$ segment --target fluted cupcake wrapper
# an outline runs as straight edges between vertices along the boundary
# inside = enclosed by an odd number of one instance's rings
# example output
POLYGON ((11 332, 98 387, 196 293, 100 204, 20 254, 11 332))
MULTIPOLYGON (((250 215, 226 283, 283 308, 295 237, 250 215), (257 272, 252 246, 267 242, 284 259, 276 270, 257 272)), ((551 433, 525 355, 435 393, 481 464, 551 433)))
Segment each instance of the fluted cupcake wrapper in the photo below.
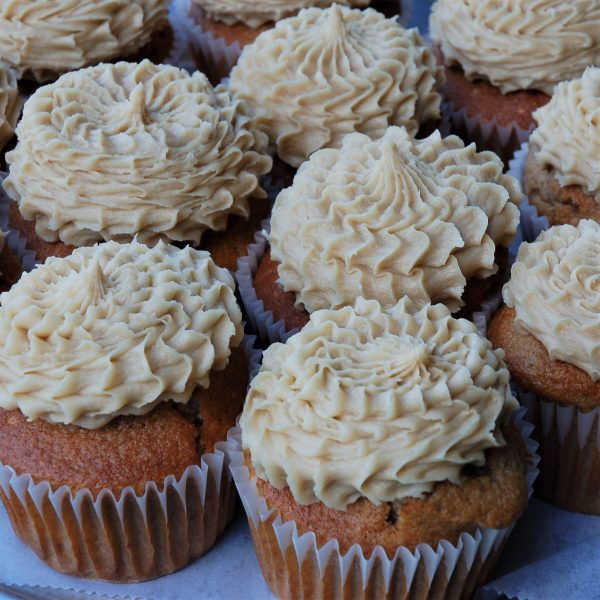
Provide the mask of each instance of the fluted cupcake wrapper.
MULTIPOLYGON (((202 454, 200 465, 189 465, 179 479, 169 475, 164 481, 147 483, 143 495, 137 495, 132 487, 125 488, 118 497, 109 490, 102 490, 95 499, 87 488, 72 492, 66 485, 54 490, 47 481, 34 482, 30 474, 18 475, 11 466, 0 463, 0 494, 15 532, 43 561, 56 570, 71 575, 117 582, 132 582, 152 579, 180 569, 209 550, 234 516, 237 496, 229 468, 230 460, 226 451, 227 441, 216 443, 214 452, 202 454)), ((254 348, 254 337, 246 337, 242 345, 247 354, 251 378, 258 370, 262 351, 254 348)))
POLYGON ((521 145, 529 139, 530 129, 524 129, 513 123, 507 126, 500 125, 494 117, 491 121, 485 121, 481 115, 469 115, 467 109, 463 108, 457 109, 451 101, 444 102, 443 111, 450 117, 453 132, 463 139, 465 143, 476 142, 478 151, 489 150, 494 152, 507 164, 513 154, 521 145))
MULTIPOLYGON (((563 508, 577 512, 600 515, 600 407, 587 411, 580 410, 575 406, 547 400, 530 391, 524 390, 513 380, 512 384, 513 390, 519 401, 526 410, 525 416, 534 426, 534 437, 539 443, 540 467, 540 475, 536 483, 536 494, 545 500, 563 508)), ((502 302, 501 296, 496 296, 487 300, 482 311, 475 315, 475 322, 482 334, 486 336, 489 323, 502 302)))
POLYGON ((253 332, 257 334, 262 343, 266 346, 278 342, 284 342, 292 335, 297 332, 298 328, 288 330, 283 320, 276 321, 271 310, 266 309, 262 300, 257 297, 254 285, 254 277, 260 263, 268 247, 268 243, 263 232, 269 229, 270 224, 268 220, 264 220, 262 226, 262 230, 255 234, 255 242, 248 246, 247 255, 238 259, 237 263, 236 278, 238 286, 238 292, 253 332))
MULTIPOLYGON (((241 431, 239 427, 230 431, 229 439, 237 443, 227 448, 234 480, 246 511, 253 540, 264 577, 274 593, 280 598, 342 599, 393 598, 410 598, 414 600, 429 598, 449 598, 470 597, 491 571, 514 524, 502 530, 478 528, 474 534, 462 533, 456 545, 444 539, 435 548, 426 544, 419 545, 415 551, 400 546, 391 560, 379 545, 368 558, 358 545, 353 545, 345 555, 340 552, 338 541, 334 538, 319 548, 314 533, 299 534, 295 521, 284 522, 276 509, 269 510, 264 499, 260 496, 245 464, 241 444, 241 431)), ((537 445, 530 437, 532 426, 524 421, 520 412, 514 414, 514 423, 522 434, 528 453, 526 474, 529 496, 537 473, 537 445)))
MULTIPOLYGON (((524 241, 530 242, 535 240, 541 232, 549 228, 550 226, 548 218, 544 216, 540 216, 535 205, 530 204, 526 195, 523 200, 520 206, 521 216, 521 224, 524 241)), ((523 188, 523 181, 528 152, 528 143, 524 142, 515 152, 513 157, 509 162, 509 167, 508 174, 514 176, 520 183, 523 188)))

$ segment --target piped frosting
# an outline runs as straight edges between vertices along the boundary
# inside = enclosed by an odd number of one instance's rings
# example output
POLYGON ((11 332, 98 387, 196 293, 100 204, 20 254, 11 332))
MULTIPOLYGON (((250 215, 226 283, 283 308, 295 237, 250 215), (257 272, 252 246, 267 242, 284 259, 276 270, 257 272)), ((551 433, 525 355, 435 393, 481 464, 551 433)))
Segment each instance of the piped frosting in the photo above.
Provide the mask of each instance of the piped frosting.
POLYGON ((372 9, 354 10, 334 4, 331 8, 325 10, 314 8, 301 11, 298 16, 280 21, 274 28, 262 33, 252 45, 246 47, 231 74, 230 89, 247 102, 260 127, 266 131, 280 158, 293 166, 298 166, 316 150, 326 147, 340 147, 346 134, 357 131, 375 138, 382 136, 389 125, 403 125, 414 134, 422 123, 440 118, 440 96, 437 91, 444 77, 431 51, 415 29, 406 30, 394 19, 388 19, 372 9))
POLYGON ((486 450, 505 444, 499 426, 517 406, 509 387, 509 375, 499 350, 493 351, 490 342, 482 338, 472 322, 454 319, 443 305, 427 306, 414 312, 406 298, 387 312, 375 301, 358 300, 355 306, 312 313, 309 324, 283 344, 274 344, 265 351, 262 368, 251 384, 240 423, 244 448, 249 450, 256 475, 280 490, 288 486, 298 504, 321 503, 340 510, 362 497, 375 504, 430 493, 437 481, 462 482, 464 465, 484 466, 486 450))
POLYGON ((242 103, 235 99, 221 86, 213 88, 205 76, 198 72, 190 76, 186 71, 170 66, 157 66, 146 60, 140 63, 104 64, 64 75, 55 83, 41 88, 27 101, 17 131, 18 145, 6 158, 10 171, 3 187, 10 197, 18 202, 21 213, 26 220, 36 220, 36 232, 47 241, 60 241, 77 246, 88 245, 101 240, 129 241, 135 236, 141 241, 152 243, 160 239, 199 243, 205 229, 224 230, 229 215, 250 216, 249 197, 265 197, 258 178, 270 170, 272 162, 266 151, 268 142, 266 136, 257 129, 242 103))
POLYGON ((15 128, 23 105, 23 102, 19 95, 17 80, 14 70, 0 63, 0 150, 4 147, 7 142, 13 137, 15 128))
POLYGON ((181 250, 160 242, 152 248, 135 242, 123 245, 113 242, 77 249, 67 258, 51 258, 31 272, 25 274, 11 289, 0 296, 0 407, 7 410, 18 409, 30 419, 42 418, 54 423, 74 424, 91 429, 101 427, 119 415, 143 415, 163 401, 188 402, 195 387, 208 387, 210 371, 222 369, 227 365, 231 347, 239 345, 243 335, 240 310, 235 300, 233 279, 227 270, 216 267, 208 253, 187 248, 181 250))
POLYGON ((341 149, 319 150, 299 169, 292 186, 279 193, 273 209, 269 238, 273 259, 279 262, 278 273, 285 292, 295 292, 298 306, 303 306, 309 311, 353 305, 357 297, 374 298, 387 308, 407 294, 419 306, 432 302, 442 302, 455 311, 462 306, 461 298, 468 278, 486 278, 498 270, 494 262, 496 246, 508 246, 514 237, 519 220, 520 189, 515 179, 502 173, 502 161, 492 152, 477 153, 473 144, 466 147, 455 135, 442 139, 438 131, 422 141, 415 139, 403 128, 391 127, 381 139, 373 141, 362 133, 346 136, 341 149))

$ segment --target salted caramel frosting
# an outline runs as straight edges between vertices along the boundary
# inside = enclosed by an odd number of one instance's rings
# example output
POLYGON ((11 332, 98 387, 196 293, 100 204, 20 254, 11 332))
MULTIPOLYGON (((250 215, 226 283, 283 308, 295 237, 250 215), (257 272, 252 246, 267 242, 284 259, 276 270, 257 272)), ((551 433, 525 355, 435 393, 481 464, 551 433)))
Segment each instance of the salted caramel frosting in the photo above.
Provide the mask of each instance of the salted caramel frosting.
POLYGON ((33 77, 39 81, 53 79, 58 74, 133 53, 147 43, 155 31, 167 23, 168 0, 0 0, 0 59, 15 67, 21 76, 33 77))
POLYGON ((406 30, 394 19, 388 19, 373 9, 355 10, 335 4, 326 10, 315 8, 303 10, 296 16, 278 22, 274 28, 262 33, 252 45, 246 47, 231 74, 230 88, 238 97, 247 101, 261 128, 266 131, 280 158, 296 168, 315 151, 324 147, 340 147, 343 139, 349 133, 358 131, 375 138, 382 136, 389 125, 402 125, 415 134, 422 123, 440 118, 440 96, 437 91, 444 77, 430 50, 415 29, 406 30))
POLYGON ((543 344, 552 360, 559 360, 576 366, 584 371, 596 382, 600 379, 600 224, 591 220, 581 220, 577 227, 566 225, 553 227, 541 234, 535 242, 522 244, 515 263, 512 268, 511 279, 503 289, 504 302, 515 310, 514 326, 517 331, 530 334, 543 344))
POLYGON ((182 250, 159 242, 153 249, 135 241, 124 245, 114 242, 78 249, 68 258, 50 258, 31 272, 23 275, 17 284, 0 296, 0 408, 8 410, 18 409, 31 420, 42 418, 54 423, 75 424, 85 428, 98 428, 119 415, 142 415, 164 401, 187 402, 196 386, 208 387, 211 369, 225 369, 232 347, 240 343, 243 335, 240 310, 235 300, 233 279, 227 270, 216 267, 208 253, 187 247, 182 250))
POLYGON ((0 150, 4 147, 7 142, 13 137, 15 128, 20 114, 23 103, 20 98, 15 71, 0 62, 0 150))
POLYGON ((184 70, 165 65, 157 66, 146 60, 140 63, 104 64, 64 75, 55 83, 41 88, 27 101, 17 131, 18 145, 6 156, 10 174, 4 182, 4 189, 17 204, 25 220, 35 220, 37 232, 43 239, 81 246, 104 240, 128 241, 134 238, 152 244, 159 239, 199 243, 204 230, 224 230, 229 215, 250 216, 249 197, 265 197, 258 178, 270 170, 272 162, 266 151, 268 141, 247 114, 244 104, 233 98, 223 86, 214 88, 200 71, 190 75, 184 70))
POLYGON ((340 149, 319 150, 299 169, 292 186, 279 194, 273 208, 269 238, 272 256, 278 263, 279 280, 285 291, 295 293, 298 307, 304 306, 308 311, 352 305, 357 297, 377 299, 385 308, 393 305, 406 294, 420 306, 441 301, 455 311, 463 305, 461 297, 468 279, 475 277, 484 278, 496 273, 495 246, 508 246, 514 237, 519 221, 518 203, 521 197, 517 181, 504 174, 501 160, 491 152, 476 152, 474 144, 467 146, 456 136, 442 138, 438 131, 423 140, 414 139, 404 128, 391 127, 375 142, 363 134, 352 134, 346 137, 340 149))
POLYGON ((542 164, 552 167, 553 173, 562 186, 575 185, 581 186, 600 202, 600 68, 591 67, 586 70, 581 78, 559 84, 550 102, 535 112, 534 117, 538 125, 530 137, 530 151, 534 153, 536 160, 542 164))
MULTIPOLYGON (((332 4, 334 0, 208 0, 194 0, 210 17, 228 24, 241 23, 253 28, 257 28, 266 23, 275 21, 294 14, 304 8, 316 7, 325 8, 332 4)), ((361 7, 368 6, 371 0, 336 0, 337 4, 355 7, 361 7)))
POLYGON ((485 450, 505 444, 498 425, 518 406, 509 389, 509 375, 502 359, 502 351, 493 351, 490 342, 482 338, 470 321, 453 319, 444 305, 428 305, 414 312, 405 298, 387 312, 377 302, 359 299, 354 307, 314 312, 308 324, 284 344, 273 344, 265 351, 262 369, 251 384, 241 419, 243 447, 249 451, 256 475, 280 489, 288 486, 299 505, 319 502, 340 510, 362 497, 375 504, 418 496, 431 491, 436 482, 448 480, 460 484, 464 465, 483 466, 485 450))
POLYGON ((466 0, 437 0, 433 7, 430 19, 430 31, 435 42, 440 46, 447 64, 460 65, 469 79, 486 79, 506 94, 516 90, 539 90, 551 96, 557 83, 579 77, 588 65, 600 65, 600 0, 594 0, 466 0))

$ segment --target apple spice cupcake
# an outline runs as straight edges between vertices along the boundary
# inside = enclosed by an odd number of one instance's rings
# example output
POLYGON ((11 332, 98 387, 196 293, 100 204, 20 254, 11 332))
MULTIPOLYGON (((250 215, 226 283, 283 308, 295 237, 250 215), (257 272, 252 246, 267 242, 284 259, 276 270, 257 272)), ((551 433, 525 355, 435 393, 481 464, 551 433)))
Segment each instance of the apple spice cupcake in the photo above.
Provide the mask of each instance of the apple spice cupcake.
POLYGON ((181 250, 159 242, 153 249, 134 241, 123 245, 113 242, 77 249, 67 258, 50 258, 1 296, 0 319, 0 494, 17 535, 53 568, 72 575, 117 581, 145 580, 178 570, 208 550, 234 514, 235 496, 223 444, 242 407, 248 379, 248 361, 240 345, 243 338, 240 310, 235 300, 233 279, 229 272, 215 266, 208 253, 188 248, 181 250))
MULTIPOLYGON (((201 245, 205 230, 224 231, 229 219, 246 221, 251 214, 260 220, 269 215, 270 206, 259 180, 271 167, 272 161, 267 152, 267 139, 246 113, 246 107, 221 87, 213 88, 202 73, 191 74, 172 66, 157 66, 147 60, 140 63, 104 64, 64 75, 54 83, 40 88, 27 102, 17 130, 18 144, 6 157, 10 173, 2 185, 14 203, 12 224, 24 234, 42 261, 48 255, 66 255, 74 248, 105 240, 127 241, 135 238, 151 245, 160 239, 201 245)), ((256 228, 251 222, 246 231, 240 226, 244 250, 256 228)), ((231 251, 226 233, 220 242, 227 261, 231 251)), ((219 265, 218 244, 212 243, 213 256, 219 265)))
POLYGON ((20 97, 15 72, 12 68, 0 63, 0 152, 11 138, 13 138, 17 122, 20 115, 24 100, 20 97))
POLYGON ((261 248, 251 247, 248 259, 242 259, 237 275, 241 296, 251 323, 269 342, 282 340, 292 329, 304 326, 313 310, 353 305, 357 297, 377 299, 385 308, 393 305, 406 294, 420 306, 441 301, 453 310, 469 315, 478 308, 489 290, 502 284, 507 262, 507 249, 517 233, 520 193, 516 180, 502 173, 502 162, 491 152, 477 153, 473 144, 466 147, 456 135, 442 139, 438 131, 422 141, 414 138, 403 128, 391 127, 382 138, 373 141, 363 134, 347 135, 340 149, 319 150, 300 168, 291 187, 281 192, 274 203, 268 239, 271 251, 260 257, 261 248))
POLYGON ((415 29, 406 30, 394 19, 388 19, 372 9, 354 10, 334 4, 330 9, 304 9, 296 16, 278 22, 274 28, 261 34, 254 43, 246 47, 231 74, 229 88, 239 98, 247 102, 258 126, 268 134, 271 144, 282 161, 296 168, 318 149, 328 147, 339 148, 345 135, 357 131, 373 138, 382 137, 389 125, 402 125, 415 135, 422 124, 440 119, 440 96, 437 91, 443 80, 443 75, 430 49, 415 29))
POLYGON ((314 312, 308 324, 284 344, 275 344, 265 351, 262 368, 250 386, 241 420, 241 442, 231 455, 232 472, 248 516, 251 532, 263 574, 273 592, 281 599, 305 595, 315 598, 469 597, 494 564, 512 526, 525 509, 535 471, 528 425, 510 420, 517 405, 509 389, 509 376, 500 352, 494 350, 469 321, 453 319, 446 307, 428 305, 415 312, 406 299, 385 312, 377 302, 360 299, 354 307, 314 312))
POLYGON ((595 221, 581 220, 577 226, 567 225, 556 226, 542 233, 535 242, 522 244, 510 278, 503 291, 505 304, 490 321, 488 336, 496 348, 502 348, 521 402, 528 408, 529 416, 534 422, 539 440, 541 460, 537 492, 542 498, 566 509, 600 515, 600 448, 597 437, 597 428, 600 411, 600 368, 598 361, 596 324, 600 314, 600 295, 597 286, 600 270, 600 225, 595 221))
POLYGON ((580 76, 589 64, 600 65, 600 0, 576 0, 566 3, 561 0, 519 0, 512 2, 489 0, 468 0, 458 3, 451 0, 436 0, 430 19, 431 35, 441 51, 446 67, 446 86, 443 92, 456 133, 468 141, 475 141, 479 147, 495 151, 507 162, 517 148, 527 139, 534 124, 532 112, 548 102, 556 84, 580 76))
POLYGON ((558 84, 550 102, 535 112, 534 117, 538 126, 532 133, 528 144, 523 146, 511 163, 511 170, 521 181, 528 200, 528 207, 524 217, 524 226, 528 225, 529 241, 536 237, 530 222, 542 224, 546 228, 552 225, 568 224, 575 225, 582 219, 592 219, 600 222, 600 106, 600 68, 591 67, 586 70, 581 78, 558 84))
POLYGON ((158 45, 163 48, 148 48, 148 56, 160 62, 169 54, 168 42, 165 38, 164 29, 170 29, 168 22, 168 0, 20 0, 16 2, 2 2, 0 9, 0 59, 11 65, 18 71, 19 77, 43 82, 55 79, 60 74, 113 59, 126 57, 135 53, 143 47, 150 44, 154 35, 159 35, 158 45))

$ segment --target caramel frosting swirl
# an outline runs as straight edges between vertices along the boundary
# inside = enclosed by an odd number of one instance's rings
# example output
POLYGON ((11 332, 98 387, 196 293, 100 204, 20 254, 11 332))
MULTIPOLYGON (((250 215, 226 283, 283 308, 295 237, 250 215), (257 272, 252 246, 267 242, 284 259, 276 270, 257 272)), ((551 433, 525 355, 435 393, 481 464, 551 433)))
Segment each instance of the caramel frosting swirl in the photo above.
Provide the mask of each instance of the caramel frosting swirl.
POLYGON ((431 36, 441 48, 447 63, 460 65, 469 79, 486 79, 505 93, 517 90, 539 90, 550 95, 558 82, 579 77, 588 65, 600 65, 600 0, 477 0, 436 0, 430 19, 431 36))
POLYGON ((208 253, 187 248, 181 250, 161 242, 152 248, 135 242, 123 245, 115 242, 77 249, 67 258, 51 258, 31 272, 23 275, 18 283, 0 296, 0 407, 7 410, 19 409, 30 420, 42 418, 54 423, 74 424, 91 429, 100 427, 119 415, 143 415, 165 400, 186 403, 197 386, 208 387, 210 370, 226 368, 231 348, 242 340, 241 313, 234 296, 234 282, 228 271, 215 266, 208 253))
POLYGON ((23 105, 19 93, 16 76, 14 70, 0 63, 0 150, 4 147, 7 142, 13 137, 15 128, 23 105))
POLYGON ((308 311, 352 305, 357 297, 375 298, 384 306, 391 306, 406 294, 418 305, 441 301, 455 311, 463 305, 461 298, 467 279, 474 277, 485 278, 498 271, 494 262, 496 245, 508 246, 514 237, 519 221, 518 203, 521 196, 516 179, 502 174, 503 162, 492 152, 477 153, 474 144, 466 147, 457 136, 442 139, 438 131, 422 141, 412 138, 404 128, 391 127, 381 139, 374 141, 361 133, 346 136, 341 149, 325 149, 317 152, 299 169, 292 186, 279 194, 272 211, 270 239, 272 256, 279 263, 278 274, 285 291, 295 292, 298 306, 303 305, 308 311))
POLYGON ((539 162, 552 167, 555 176, 562 186, 575 185, 581 186, 600 201, 600 68, 591 67, 586 70, 581 78, 559 84, 550 102, 533 114, 539 126, 531 135, 530 148, 539 162))
POLYGON ((577 227, 566 225, 553 227, 541 234, 534 243, 522 243, 509 280, 503 291, 505 303, 516 310, 514 325, 518 332, 530 334, 543 344, 552 360, 559 360, 576 366, 584 371, 595 381, 600 381, 600 224, 591 220, 581 220, 577 227))
MULTIPOLYGON (((330 6, 335 0, 202 0, 193 0, 203 8, 210 17, 230 25, 241 22, 253 28, 257 28, 266 23, 275 21, 296 14, 300 9, 314 7, 325 8, 330 6)), ((337 0, 337 4, 354 7, 364 7, 369 5, 371 0, 337 0)))
POLYGON ((374 504, 419 496, 432 490, 436 482, 448 480, 460 484, 464 465, 485 465, 485 450, 505 444, 499 426, 517 406, 509 387, 509 375, 499 350, 494 351, 470 321, 453 319, 444 305, 428 305, 413 313, 406 298, 385 313, 377 302, 358 299, 355 307, 314 312, 308 324, 284 344, 274 344, 265 351, 262 368, 251 385, 241 419, 243 447, 249 450, 256 475, 280 490, 287 486, 299 504, 321 503, 342 510, 363 496, 374 504))
POLYGON ((18 145, 6 158, 10 171, 3 188, 17 202, 24 219, 36 221, 36 231, 43 239, 81 246, 104 240, 130 241, 135 235, 141 241, 152 244, 159 239, 198 242, 206 229, 224 230, 229 215, 250 216, 249 197, 265 197, 258 178, 271 169, 272 160, 265 152, 268 144, 266 136, 257 130, 244 105, 234 98, 221 86, 213 88, 205 76, 198 72, 190 76, 186 71, 170 66, 157 66, 146 60, 141 63, 104 64, 64 75, 56 83, 40 88, 26 103, 22 119, 17 128, 18 145))
POLYGON ((262 33, 254 44, 246 47, 231 74, 230 88, 241 98, 248 102, 259 126, 266 131, 280 158, 296 168, 315 151, 325 147, 340 147, 343 139, 350 132, 359 131, 374 138, 382 136, 389 125, 403 125, 412 133, 416 133, 421 123, 439 118, 440 96, 437 91, 444 77, 430 50, 415 29, 406 30, 394 19, 388 19, 372 9, 353 10, 335 5, 325 10, 314 8, 301 11, 298 16, 280 21, 274 28, 262 33))
POLYGON ((15 67, 21 76, 33 77, 39 81, 46 81, 61 73, 133 53, 147 43, 155 31, 166 24, 169 0, 0 0, 0 58, 15 67))

